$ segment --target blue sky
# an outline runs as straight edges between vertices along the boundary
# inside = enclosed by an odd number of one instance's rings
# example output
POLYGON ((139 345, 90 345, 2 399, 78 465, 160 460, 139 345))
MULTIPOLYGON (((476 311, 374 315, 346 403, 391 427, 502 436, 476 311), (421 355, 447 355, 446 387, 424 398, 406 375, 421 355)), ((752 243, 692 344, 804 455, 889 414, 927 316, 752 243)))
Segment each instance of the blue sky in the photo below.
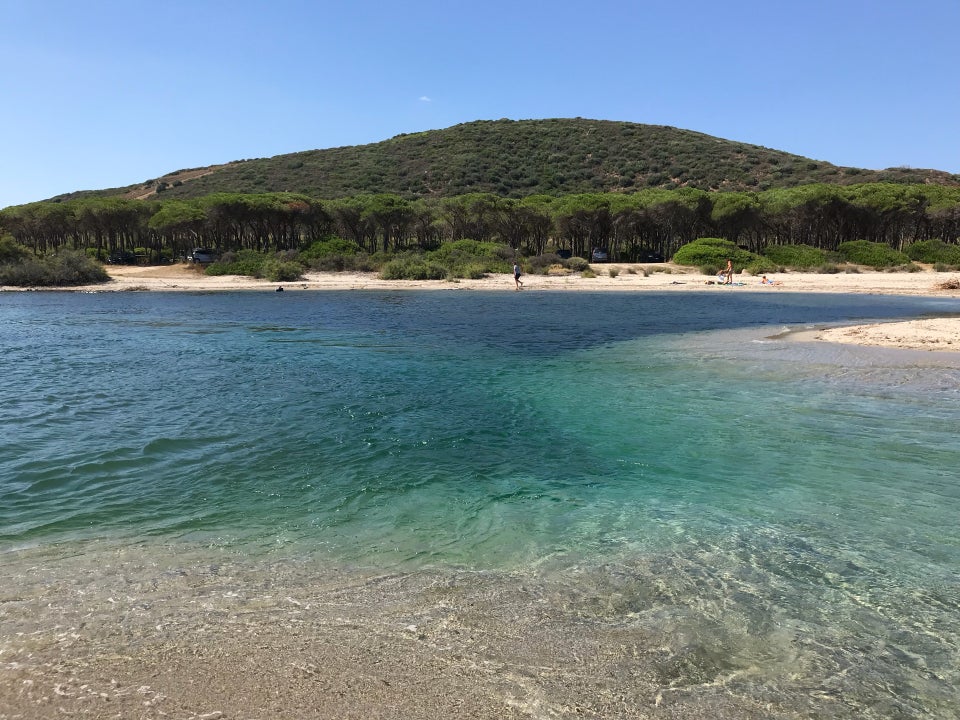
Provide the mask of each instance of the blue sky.
POLYGON ((484 2, 440 0, 400 3, 221 0, 68 0, 0 0, 0 207, 45 199, 60 193, 135 184, 178 169, 305 150, 377 142, 398 134, 447 127, 472 120, 578 117, 675 126, 845 165, 875 169, 900 166, 960 171, 960 0, 808 0, 802 3, 752 0, 653 2, 488 0, 484 2))

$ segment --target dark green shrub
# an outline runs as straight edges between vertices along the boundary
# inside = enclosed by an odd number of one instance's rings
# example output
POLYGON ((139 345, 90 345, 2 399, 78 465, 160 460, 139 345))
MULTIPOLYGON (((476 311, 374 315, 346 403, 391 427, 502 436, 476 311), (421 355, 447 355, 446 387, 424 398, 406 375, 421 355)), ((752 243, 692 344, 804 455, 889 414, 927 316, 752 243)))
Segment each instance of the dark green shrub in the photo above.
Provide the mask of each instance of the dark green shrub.
POLYGON ((451 276, 463 278, 466 267, 482 267, 484 272, 499 273, 507 273, 511 271, 514 254, 513 250, 508 246, 498 243, 477 241, 468 239, 442 243, 439 249, 426 253, 425 260, 447 268, 451 276))
POLYGON ((65 250, 39 258, 32 255, 25 248, 18 250, 20 246, 0 241, 0 284, 25 287, 63 287, 102 283, 110 280, 109 276, 101 265, 81 251, 65 250))
POLYGON ((235 252, 224 253, 218 261, 209 265, 205 270, 205 274, 214 276, 227 275, 239 275, 267 279, 275 282, 296 280, 302 278, 303 266, 290 258, 296 254, 288 250, 277 253, 261 253, 253 250, 245 249, 235 252))
POLYGON ((338 272, 342 271, 369 272, 377 271, 391 258, 382 254, 371 256, 363 251, 355 254, 332 254, 306 258, 302 254, 296 259, 312 270, 319 271, 338 272))
POLYGON ((41 287, 50 285, 46 269, 39 259, 31 255, 17 262, 0 263, 0 285, 23 287, 41 287))
POLYGON ((558 255, 554 253, 546 253, 544 254, 530 257, 525 262, 525 270, 531 274, 538 274, 542 275, 547 274, 550 267, 564 264, 564 260, 558 255))
POLYGON ((264 262, 261 271, 261 277, 274 282, 289 282, 301 279, 303 268, 299 263, 287 260, 282 260, 278 258, 270 258, 264 262))
POLYGON ((804 269, 813 268, 823 265, 827 259, 826 251, 804 244, 794 245, 769 245, 762 252, 763 256, 779 267, 787 267, 797 269, 804 269))
POLYGON ((351 256, 360 253, 360 247, 356 242, 338 237, 328 237, 313 243, 299 254, 299 258, 309 264, 310 260, 335 256, 351 256))
POLYGON ((767 258, 762 257, 758 257, 758 259, 752 262, 744 268, 747 273, 755 276, 764 274, 778 272, 781 266, 767 258))
POLYGON ((478 264, 471 264, 461 267, 459 274, 455 274, 453 277, 472 279, 481 279, 487 276, 487 272, 484 265, 478 264))
POLYGON ((939 263, 949 265, 960 265, 960 246, 946 243, 939 239, 915 242, 906 247, 905 254, 913 261, 931 264, 939 263))
POLYGON ((410 256, 392 259, 381 267, 380 275, 382 279, 391 280, 436 280, 445 279, 448 273, 446 268, 434 262, 428 261, 422 257, 410 256))
POLYGON ((354 256, 336 255, 330 255, 326 256, 306 259, 307 265, 311 270, 328 271, 333 271, 337 272, 352 269, 352 264, 354 256))
POLYGON ((577 256, 574 256, 563 261, 564 266, 575 272, 580 272, 582 273, 588 271, 590 268, 589 262, 585 259, 577 256))
POLYGON ((15 242, 14 238, 10 235, 5 235, 0 238, 0 265, 20 262, 32 256, 29 249, 15 242))
POLYGON ((880 268, 906 264, 910 260, 905 254, 892 248, 884 243, 876 243, 864 240, 842 242, 838 247, 838 252, 841 258, 847 262, 874 268, 880 268))
POLYGON ((105 270, 102 265, 88 257, 81 251, 63 250, 43 259, 48 269, 51 285, 56 286, 85 285, 83 284, 106 282, 110 280, 109 274, 105 270))
POLYGON ((246 249, 235 252, 224 253, 217 262, 211 263, 205 270, 205 274, 214 276, 229 275, 240 275, 254 277, 262 277, 262 268, 269 255, 246 249))
POLYGON ((726 267, 727 259, 732 260, 735 271, 739 271, 754 262, 758 261, 760 257, 748 251, 740 249, 731 241, 720 238, 699 238, 692 242, 680 247, 672 258, 673 262, 680 265, 697 267, 712 266, 726 267))

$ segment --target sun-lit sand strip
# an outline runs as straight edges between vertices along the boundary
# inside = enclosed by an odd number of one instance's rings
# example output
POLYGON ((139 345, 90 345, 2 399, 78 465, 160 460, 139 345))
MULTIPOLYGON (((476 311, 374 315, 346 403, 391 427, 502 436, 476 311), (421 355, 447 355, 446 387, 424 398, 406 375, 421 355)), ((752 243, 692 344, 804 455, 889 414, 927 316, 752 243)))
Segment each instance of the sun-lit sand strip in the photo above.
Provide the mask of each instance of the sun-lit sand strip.
POLYGON ((942 350, 960 352, 960 318, 936 318, 897 322, 830 328, 816 333, 816 339, 841 343, 911 349, 942 350))
MULTIPOLYGON (((935 272, 929 268, 914 273, 866 271, 830 274, 810 273, 782 273, 768 276, 774 285, 762 285, 760 278, 742 274, 736 276, 734 286, 724 286, 694 270, 670 264, 613 264, 595 265, 596 277, 586 277, 578 273, 565 275, 525 275, 523 292, 552 291, 618 291, 622 292, 665 291, 725 293, 759 292, 764 293, 799 292, 910 295, 926 295, 945 298, 960 297, 960 289, 944 289, 944 285, 957 285, 957 274, 935 272)), ((206 276, 196 267, 179 264, 159 267, 117 266, 107 268, 113 280, 106 284, 73 288, 68 290, 90 292, 140 291, 188 291, 193 292, 246 290, 275 291, 281 287, 286 291, 335 290, 474 290, 513 291, 514 286, 512 274, 493 275, 477 280, 398 281, 381 279, 376 273, 350 272, 310 272, 299 281, 279 283, 239 276, 206 276)), ((942 318, 829 329, 816 333, 815 338, 828 341, 903 348, 960 351, 960 318, 942 318)))

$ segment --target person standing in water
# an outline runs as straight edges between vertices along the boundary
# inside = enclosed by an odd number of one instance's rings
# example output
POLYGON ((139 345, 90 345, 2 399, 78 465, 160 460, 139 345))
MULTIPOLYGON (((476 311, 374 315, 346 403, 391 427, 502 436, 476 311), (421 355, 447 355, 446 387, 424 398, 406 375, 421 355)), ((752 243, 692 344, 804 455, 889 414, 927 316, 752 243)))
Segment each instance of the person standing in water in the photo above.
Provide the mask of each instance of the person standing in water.
POLYGON ((516 285, 516 289, 519 290, 524 286, 520 279, 521 275, 521 269, 519 264, 516 260, 513 267, 515 281, 516 285))

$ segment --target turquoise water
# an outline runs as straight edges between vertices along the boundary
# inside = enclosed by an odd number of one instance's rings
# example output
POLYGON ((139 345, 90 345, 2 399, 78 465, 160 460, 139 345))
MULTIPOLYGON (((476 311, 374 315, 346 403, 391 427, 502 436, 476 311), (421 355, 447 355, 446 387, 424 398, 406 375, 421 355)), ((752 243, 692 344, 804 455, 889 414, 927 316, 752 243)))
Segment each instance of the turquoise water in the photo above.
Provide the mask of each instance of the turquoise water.
POLYGON ((25 582, 35 558, 96 556, 99 551, 230 557, 255 568, 308 560, 326 567, 503 574, 505 584, 520 576, 565 587, 570 602, 604 603, 603 622, 623 622, 686 649, 663 680, 665 687, 692 687, 747 671, 750 680, 730 691, 754 698, 774 697, 812 713, 825 702, 834 716, 957 717, 956 685, 960 683, 960 486, 960 362, 957 355, 856 348, 792 340, 789 331, 830 323, 956 313, 960 302, 944 299, 791 295, 404 292, 391 293, 0 294, 0 543, 7 585, 25 582))

